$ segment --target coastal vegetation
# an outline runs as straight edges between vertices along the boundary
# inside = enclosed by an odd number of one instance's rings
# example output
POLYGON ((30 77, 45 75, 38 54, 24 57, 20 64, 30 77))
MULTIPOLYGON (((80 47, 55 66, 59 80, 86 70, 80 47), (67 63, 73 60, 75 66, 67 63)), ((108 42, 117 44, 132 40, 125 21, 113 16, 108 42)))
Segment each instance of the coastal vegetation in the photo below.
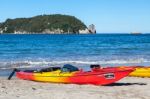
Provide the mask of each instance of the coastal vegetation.
POLYGON ((80 30, 86 30, 87 28, 87 27, 82 21, 77 18, 73 16, 57 14, 53 14, 55 15, 41 15, 29 18, 21 18, 11 19, 7 19, 5 22, 1 23, 0 24, 0 32, 3 33, 14 33, 18 34, 33 33, 48 33, 52 34, 57 33, 61 34, 70 33, 76 34, 79 33, 80 30))

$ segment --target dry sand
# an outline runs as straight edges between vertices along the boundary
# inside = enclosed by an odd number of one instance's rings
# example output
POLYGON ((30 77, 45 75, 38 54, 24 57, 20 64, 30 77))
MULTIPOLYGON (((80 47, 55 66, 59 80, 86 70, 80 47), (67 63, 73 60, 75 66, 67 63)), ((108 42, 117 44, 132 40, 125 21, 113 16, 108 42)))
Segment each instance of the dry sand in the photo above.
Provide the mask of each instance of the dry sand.
POLYGON ((20 80, 16 78, 14 78, 11 80, 10 81, 5 78, 1 77, 0 80, 0 99, 150 99, 150 78, 137 78, 129 77, 125 78, 114 84, 107 86, 103 86, 85 85, 65 84, 60 84, 42 83, 30 81, 20 80))

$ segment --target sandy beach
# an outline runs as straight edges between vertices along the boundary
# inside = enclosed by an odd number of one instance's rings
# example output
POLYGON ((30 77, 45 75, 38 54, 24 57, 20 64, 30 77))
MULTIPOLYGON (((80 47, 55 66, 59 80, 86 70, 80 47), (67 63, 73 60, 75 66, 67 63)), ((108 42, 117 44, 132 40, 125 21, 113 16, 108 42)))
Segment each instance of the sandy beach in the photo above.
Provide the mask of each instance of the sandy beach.
POLYGON ((86 85, 65 84, 59 84, 43 83, 30 81, 20 80, 16 78, 14 78, 11 80, 10 81, 3 77, 1 77, 0 80, 0 99, 149 99, 150 97, 150 79, 148 78, 141 78, 127 77, 114 84, 106 86, 102 86, 86 85))

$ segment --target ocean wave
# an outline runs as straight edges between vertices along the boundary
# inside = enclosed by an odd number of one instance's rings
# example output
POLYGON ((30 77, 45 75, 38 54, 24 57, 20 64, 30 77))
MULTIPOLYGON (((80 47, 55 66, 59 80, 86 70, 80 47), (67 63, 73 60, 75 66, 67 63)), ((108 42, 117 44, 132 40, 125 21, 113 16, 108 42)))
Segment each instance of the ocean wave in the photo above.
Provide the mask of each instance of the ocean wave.
POLYGON ((122 60, 109 60, 95 61, 85 61, 87 60, 83 61, 85 60, 78 61, 74 60, 76 61, 72 60, 64 61, 41 61, 37 62, 31 61, 26 61, 23 63, 34 65, 43 65, 41 64, 45 65, 52 64, 52 65, 59 64, 64 64, 71 63, 75 64, 73 63, 78 64, 118 64, 133 63, 139 63, 146 62, 150 62, 150 60, 149 60, 143 58, 139 58, 141 59, 136 59, 122 60))
POLYGON ((135 59, 123 60, 119 59, 121 60, 108 60, 94 61, 80 60, 81 61, 76 60, 60 61, 20 61, 4 62, 0 62, 0 67, 1 65, 0 69, 4 69, 19 68, 27 68, 36 67, 40 67, 55 66, 63 66, 65 64, 74 64, 83 66, 86 65, 94 64, 109 65, 119 65, 126 64, 124 65, 129 64, 127 65, 133 64, 137 64, 150 63, 150 60, 149 60, 142 58, 138 58, 140 59, 135 59))

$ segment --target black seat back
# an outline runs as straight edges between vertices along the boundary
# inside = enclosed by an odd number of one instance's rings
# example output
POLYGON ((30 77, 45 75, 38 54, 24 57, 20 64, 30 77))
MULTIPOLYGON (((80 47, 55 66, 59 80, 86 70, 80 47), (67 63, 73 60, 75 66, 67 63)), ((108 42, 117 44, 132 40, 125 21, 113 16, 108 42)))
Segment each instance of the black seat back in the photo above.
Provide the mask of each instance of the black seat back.
POLYGON ((90 67, 91 69, 96 68, 100 68, 100 65, 96 64, 92 64, 94 65, 90 65, 90 67))
POLYGON ((71 72, 78 71, 80 70, 76 67, 72 65, 68 64, 67 64, 63 66, 62 71, 65 72, 71 72))

